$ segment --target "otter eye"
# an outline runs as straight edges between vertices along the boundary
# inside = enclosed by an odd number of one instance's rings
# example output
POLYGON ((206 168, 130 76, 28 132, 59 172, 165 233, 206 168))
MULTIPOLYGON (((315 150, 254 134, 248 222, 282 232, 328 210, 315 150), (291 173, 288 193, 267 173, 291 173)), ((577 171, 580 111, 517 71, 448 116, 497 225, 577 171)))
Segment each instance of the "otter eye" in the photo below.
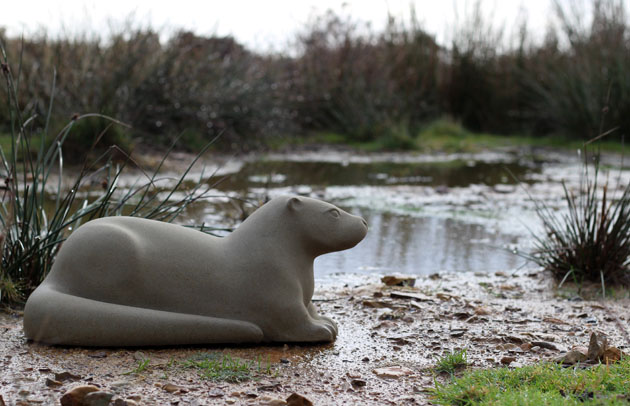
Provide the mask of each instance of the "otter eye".
POLYGON ((329 210, 329 211, 334 218, 338 218, 340 217, 340 213, 339 210, 335 209, 333 209, 329 210))

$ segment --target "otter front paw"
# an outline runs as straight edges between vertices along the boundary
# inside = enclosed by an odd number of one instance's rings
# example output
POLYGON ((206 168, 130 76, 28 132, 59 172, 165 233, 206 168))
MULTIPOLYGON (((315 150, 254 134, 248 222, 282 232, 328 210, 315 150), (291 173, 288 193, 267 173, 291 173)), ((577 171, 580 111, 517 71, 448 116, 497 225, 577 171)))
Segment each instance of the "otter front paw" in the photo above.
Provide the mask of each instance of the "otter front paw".
POLYGON ((336 338, 338 334, 338 327, 335 321, 334 322, 331 318, 324 316, 320 316, 320 320, 327 328, 331 330, 333 334, 333 338, 336 338))
POLYGON ((336 337, 336 330, 334 326, 330 322, 323 320, 318 320, 313 323, 312 327, 308 333, 309 337, 304 341, 315 342, 332 342, 336 337))

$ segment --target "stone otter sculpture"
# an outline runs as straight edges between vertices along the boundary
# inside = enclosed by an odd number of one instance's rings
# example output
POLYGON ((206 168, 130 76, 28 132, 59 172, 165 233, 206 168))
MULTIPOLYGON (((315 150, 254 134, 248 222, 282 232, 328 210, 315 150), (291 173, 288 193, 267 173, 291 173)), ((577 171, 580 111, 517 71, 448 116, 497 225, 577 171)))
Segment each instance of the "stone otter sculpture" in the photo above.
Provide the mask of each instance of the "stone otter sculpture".
POLYGON ((139 346, 261 342, 325 342, 335 340, 338 326, 331 319, 318 315, 311 301, 314 288, 313 259, 321 254, 352 248, 367 234, 367 223, 362 218, 350 214, 330 204, 311 198, 285 196, 272 199, 256 211, 230 235, 220 238, 177 225, 132 217, 109 217, 88 222, 73 233, 60 250, 50 274, 28 299, 24 312, 24 330, 27 338, 44 343, 89 346, 139 346))

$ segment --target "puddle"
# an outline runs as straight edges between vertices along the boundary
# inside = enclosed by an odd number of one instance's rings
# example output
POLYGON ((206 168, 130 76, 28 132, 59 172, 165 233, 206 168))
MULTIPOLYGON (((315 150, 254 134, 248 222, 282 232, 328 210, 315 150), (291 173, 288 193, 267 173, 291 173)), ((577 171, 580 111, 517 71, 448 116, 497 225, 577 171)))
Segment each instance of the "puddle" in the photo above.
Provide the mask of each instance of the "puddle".
POLYGON ((365 218, 371 227, 365 239, 352 250, 324 255, 315 260, 315 277, 317 281, 337 280, 346 283, 354 283, 352 276, 343 274, 389 274, 394 273, 422 275, 471 271, 490 272, 518 268, 525 261, 507 249, 518 242, 518 236, 493 233, 480 224, 472 224, 450 218, 402 216, 391 213, 358 209, 348 209, 352 212, 365 218))

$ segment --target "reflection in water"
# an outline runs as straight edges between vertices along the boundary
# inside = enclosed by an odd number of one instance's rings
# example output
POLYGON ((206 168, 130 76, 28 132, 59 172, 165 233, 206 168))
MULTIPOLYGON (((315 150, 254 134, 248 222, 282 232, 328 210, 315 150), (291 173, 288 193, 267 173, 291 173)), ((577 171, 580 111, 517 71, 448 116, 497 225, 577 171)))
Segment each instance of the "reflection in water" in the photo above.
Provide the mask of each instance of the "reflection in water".
POLYGON ((378 185, 386 186, 401 185, 422 185, 455 187, 476 184, 496 185, 500 183, 507 184, 516 183, 515 178, 508 174, 512 173, 517 178, 524 178, 525 174, 538 171, 538 169, 518 162, 501 163, 472 162, 457 160, 446 162, 420 163, 396 163, 390 162, 352 163, 345 165, 341 163, 327 162, 261 161, 247 162, 239 172, 227 177, 218 187, 223 190, 245 191, 250 187, 276 187, 302 185, 308 185, 317 187, 334 186, 378 185))
POLYGON ((477 271, 487 272, 517 268, 523 263, 523 259, 502 248, 508 244, 516 243, 516 237, 491 233, 481 225, 469 224, 457 220, 431 217, 421 218, 401 216, 389 213, 375 212, 357 209, 351 211, 365 218, 368 222, 370 229, 365 239, 353 249, 325 255, 315 260, 315 279, 324 279, 336 273, 394 273, 426 275, 438 272, 477 271))

